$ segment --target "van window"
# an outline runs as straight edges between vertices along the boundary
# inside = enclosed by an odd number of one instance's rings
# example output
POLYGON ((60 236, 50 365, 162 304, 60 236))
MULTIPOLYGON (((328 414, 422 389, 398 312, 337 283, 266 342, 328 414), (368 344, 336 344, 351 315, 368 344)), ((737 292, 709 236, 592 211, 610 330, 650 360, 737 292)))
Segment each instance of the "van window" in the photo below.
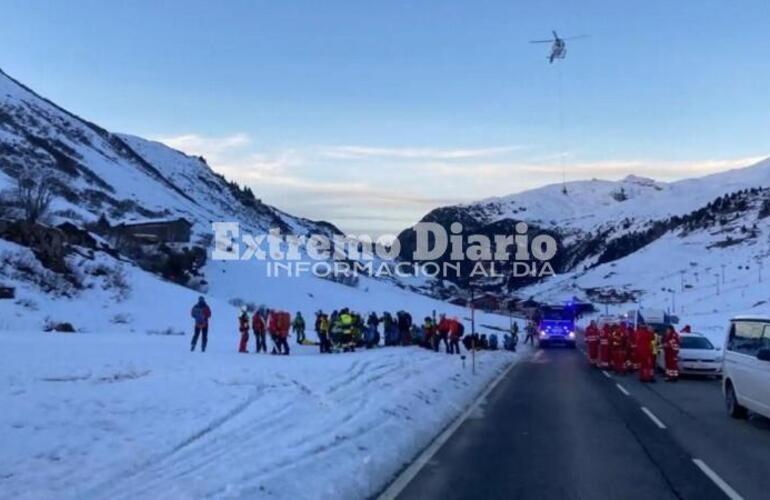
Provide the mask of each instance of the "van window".
POLYGON ((728 350, 748 355, 755 356, 762 345, 763 331, 768 324, 756 321, 736 321, 731 325, 727 348, 728 350))
POLYGON ((764 332, 761 340, 761 344, 760 348, 763 349, 770 349, 770 325, 766 324, 764 328, 764 332))

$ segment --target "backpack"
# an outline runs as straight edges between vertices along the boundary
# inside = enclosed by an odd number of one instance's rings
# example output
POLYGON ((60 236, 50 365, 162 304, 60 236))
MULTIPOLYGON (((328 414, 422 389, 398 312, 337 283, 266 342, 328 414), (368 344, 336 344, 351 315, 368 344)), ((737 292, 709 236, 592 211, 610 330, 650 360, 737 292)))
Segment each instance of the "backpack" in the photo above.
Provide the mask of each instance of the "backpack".
POLYGON ((291 326, 290 316, 288 312, 280 311, 277 314, 277 324, 276 324, 278 332, 283 335, 287 334, 291 326))
POLYGON ((205 312, 207 305, 197 304, 192 308, 192 315, 197 325, 205 324, 206 320, 206 316, 205 312))

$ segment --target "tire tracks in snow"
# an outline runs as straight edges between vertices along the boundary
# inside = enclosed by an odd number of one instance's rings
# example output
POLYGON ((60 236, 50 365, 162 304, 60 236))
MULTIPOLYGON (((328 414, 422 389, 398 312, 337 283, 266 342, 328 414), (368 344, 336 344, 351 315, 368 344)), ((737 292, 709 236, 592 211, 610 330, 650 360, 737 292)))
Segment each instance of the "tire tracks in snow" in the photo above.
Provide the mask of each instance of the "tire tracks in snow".
MULTIPOLYGON (((350 447, 350 453, 357 453, 355 447, 383 427, 390 418, 408 419, 408 409, 396 410, 389 414, 381 399, 372 398, 369 391, 381 389, 391 391, 402 379, 408 379, 425 371, 425 363, 433 363, 435 359, 417 359, 414 366, 395 354, 377 359, 357 360, 315 389, 301 382, 279 374, 280 385, 259 385, 245 400, 165 452, 150 458, 98 485, 78 497, 121 499, 125 498, 178 497, 265 496, 264 488, 275 476, 285 474, 287 469, 298 470, 325 454, 334 453, 342 447, 350 447), (211 484, 210 477, 218 469, 243 471, 232 477, 229 485, 211 484), (372 410, 381 409, 381 418, 372 418, 372 410), (305 425, 303 418, 314 418, 313 425, 305 425), (276 440, 277 432, 285 435, 276 440)), ((416 394, 417 398, 430 405, 430 395, 416 394)))
POLYGON ((128 482, 144 472, 173 457, 228 423, 249 408, 264 392, 264 386, 260 385, 243 401, 224 414, 214 419, 207 425, 162 454, 152 457, 118 474, 82 495, 89 498, 111 496, 108 491, 128 482))

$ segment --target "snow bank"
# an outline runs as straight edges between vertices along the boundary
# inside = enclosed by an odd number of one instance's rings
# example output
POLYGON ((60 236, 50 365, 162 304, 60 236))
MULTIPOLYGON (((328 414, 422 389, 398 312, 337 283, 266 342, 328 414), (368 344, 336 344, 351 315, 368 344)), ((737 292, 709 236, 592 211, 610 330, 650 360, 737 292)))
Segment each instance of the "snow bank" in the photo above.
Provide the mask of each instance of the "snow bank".
POLYGON ((518 356, 504 351, 479 353, 477 376, 455 356, 412 348, 385 348, 338 355, 317 355, 315 348, 291 345, 295 352, 289 357, 235 353, 219 345, 205 354, 188 352, 189 337, 0 332, 0 378, 3 390, 0 394, 0 490, 9 498, 258 498, 361 498, 375 494, 489 383, 518 356))

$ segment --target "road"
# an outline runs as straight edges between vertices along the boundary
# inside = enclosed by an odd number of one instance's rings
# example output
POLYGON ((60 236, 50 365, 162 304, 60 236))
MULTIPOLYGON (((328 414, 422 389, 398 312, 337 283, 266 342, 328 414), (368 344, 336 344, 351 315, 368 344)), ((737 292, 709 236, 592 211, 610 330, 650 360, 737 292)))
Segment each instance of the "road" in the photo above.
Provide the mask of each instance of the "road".
POLYGON ((535 351, 531 357, 519 362, 397 495, 402 499, 504 498, 531 499, 697 499, 738 498, 753 499, 768 498, 770 487, 770 422, 759 417, 746 421, 734 421, 725 415, 718 381, 685 380, 675 383, 640 384, 635 376, 617 376, 589 367, 581 350, 553 349, 535 351))

